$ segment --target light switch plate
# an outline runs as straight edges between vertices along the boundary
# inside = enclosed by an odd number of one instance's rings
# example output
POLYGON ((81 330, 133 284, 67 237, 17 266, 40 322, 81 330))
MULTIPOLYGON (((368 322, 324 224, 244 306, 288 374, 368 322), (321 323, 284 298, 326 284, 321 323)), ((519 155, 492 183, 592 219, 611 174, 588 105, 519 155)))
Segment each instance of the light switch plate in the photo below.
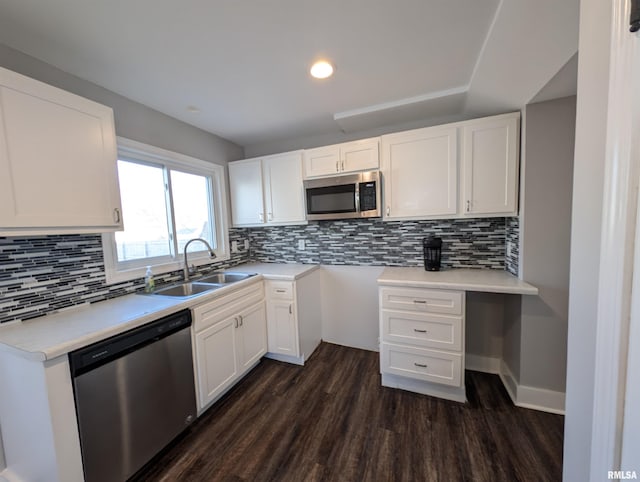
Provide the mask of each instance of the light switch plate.
POLYGON ((298 250, 305 250, 305 241, 304 239, 300 239, 299 241, 298 239, 298 250))
POLYGON ((247 250, 249 249, 249 241, 250 240, 246 239, 244 241, 244 249, 247 250))
POLYGON ((237 253, 238 249, 238 245, 237 241, 232 241, 231 244, 231 252, 233 253, 237 253))

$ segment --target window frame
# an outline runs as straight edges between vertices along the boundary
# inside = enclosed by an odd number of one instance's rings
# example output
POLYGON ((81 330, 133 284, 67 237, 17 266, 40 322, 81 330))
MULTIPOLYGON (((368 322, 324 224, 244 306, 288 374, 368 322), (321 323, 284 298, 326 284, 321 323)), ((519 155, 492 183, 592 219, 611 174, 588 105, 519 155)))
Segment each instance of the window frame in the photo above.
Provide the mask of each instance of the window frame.
MULTIPOLYGON (((205 247, 203 251, 191 251, 191 244, 189 254, 189 263, 197 266, 230 260, 229 237, 229 224, 224 166, 121 137, 117 137, 118 159, 131 162, 163 167, 191 174, 210 177, 211 207, 215 228, 213 233, 216 243, 214 261, 209 257, 205 247)), ((107 285, 144 277, 147 266, 151 266, 155 275, 181 270, 184 262, 183 253, 178 251, 174 256, 167 256, 118 262, 115 233, 102 233, 102 245, 107 285)), ((169 230, 175 230, 175 222, 169 218, 169 230)), ((126 219, 126 212, 122 212, 123 218, 126 219)))

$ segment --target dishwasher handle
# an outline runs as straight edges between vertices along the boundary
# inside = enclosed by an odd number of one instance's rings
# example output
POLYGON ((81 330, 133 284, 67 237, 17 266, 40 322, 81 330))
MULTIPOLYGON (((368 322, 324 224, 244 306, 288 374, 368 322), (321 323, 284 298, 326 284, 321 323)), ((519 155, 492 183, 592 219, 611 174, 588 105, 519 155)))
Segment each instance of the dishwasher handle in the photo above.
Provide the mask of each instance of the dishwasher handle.
POLYGON ((69 359, 72 377, 76 377, 80 375, 125 355, 148 344, 161 339, 190 326, 192 322, 190 310, 183 310, 176 313, 93 344, 69 353, 69 359))

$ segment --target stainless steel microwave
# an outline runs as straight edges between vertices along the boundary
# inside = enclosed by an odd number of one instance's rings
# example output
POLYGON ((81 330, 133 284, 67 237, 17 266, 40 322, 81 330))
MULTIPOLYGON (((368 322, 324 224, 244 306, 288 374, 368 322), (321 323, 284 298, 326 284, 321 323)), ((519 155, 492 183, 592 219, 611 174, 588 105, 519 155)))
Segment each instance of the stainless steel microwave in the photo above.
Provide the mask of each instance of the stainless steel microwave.
POLYGON ((344 175, 304 181, 306 209, 307 220, 321 220, 381 217, 381 177, 379 171, 369 171, 350 175, 344 175))

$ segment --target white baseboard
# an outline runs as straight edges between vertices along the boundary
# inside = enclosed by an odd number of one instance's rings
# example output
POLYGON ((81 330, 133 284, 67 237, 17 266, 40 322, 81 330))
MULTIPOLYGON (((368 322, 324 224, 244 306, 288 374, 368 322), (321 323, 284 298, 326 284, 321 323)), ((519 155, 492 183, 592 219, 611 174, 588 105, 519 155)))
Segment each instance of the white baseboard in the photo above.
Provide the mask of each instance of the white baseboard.
POLYGON ((501 360, 502 359, 466 353, 465 356, 465 369, 480 372, 494 374, 500 374, 501 360))
POLYGON ((541 388, 527 386, 519 384, 506 364, 503 360, 500 365, 500 371, 499 375, 510 397, 515 405, 519 407, 537 410, 557 414, 565 415, 565 393, 541 388))

